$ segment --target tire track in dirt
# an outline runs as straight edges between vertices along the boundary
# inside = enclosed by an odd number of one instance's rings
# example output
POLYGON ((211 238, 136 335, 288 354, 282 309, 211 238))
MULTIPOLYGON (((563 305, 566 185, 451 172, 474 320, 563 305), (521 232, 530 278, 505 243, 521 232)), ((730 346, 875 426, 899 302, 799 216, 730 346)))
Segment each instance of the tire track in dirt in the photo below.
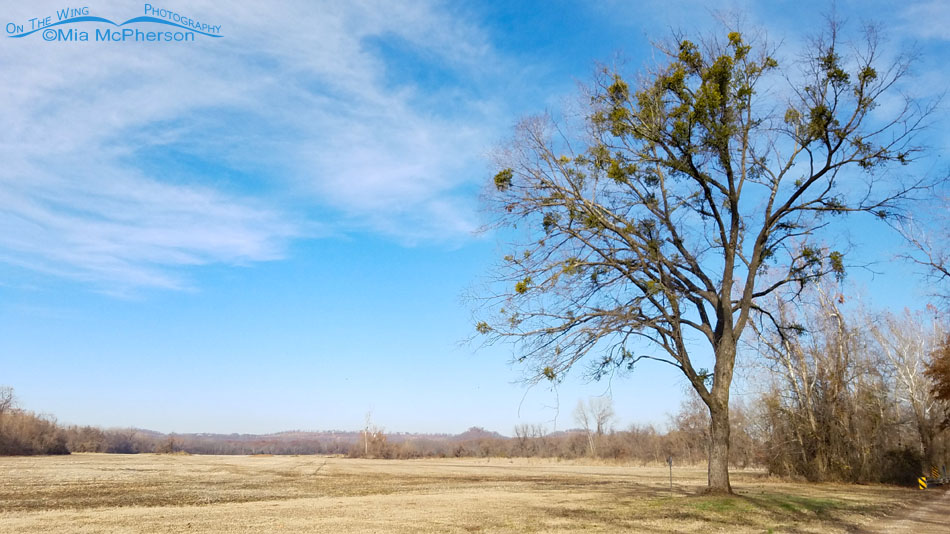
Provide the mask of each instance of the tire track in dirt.
POLYGON ((918 534, 950 532, 950 491, 944 487, 936 490, 927 490, 938 495, 923 495, 919 506, 908 510, 894 518, 872 526, 869 531, 873 533, 902 534, 918 534))

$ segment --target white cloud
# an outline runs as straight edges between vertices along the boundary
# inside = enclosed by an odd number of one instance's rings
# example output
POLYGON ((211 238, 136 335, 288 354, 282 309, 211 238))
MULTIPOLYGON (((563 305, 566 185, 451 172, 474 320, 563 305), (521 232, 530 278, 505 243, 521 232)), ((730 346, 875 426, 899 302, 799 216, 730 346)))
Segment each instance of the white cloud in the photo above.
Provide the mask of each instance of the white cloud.
POLYGON ((902 30, 915 36, 927 39, 950 40, 950 5, 943 0, 931 0, 923 2, 906 4, 901 14, 904 24, 902 30))
MULTIPOLYGON (((223 38, 181 44, 44 42, 40 34, 1 41, 0 67, 7 75, 0 92, 0 225, 0 261, 58 275, 86 280, 109 289, 151 286, 177 289, 188 285, 186 266, 264 261, 283 258, 287 243, 315 225, 293 215, 316 207, 336 218, 315 221, 325 231, 369 230, 407 241, 459 239, 475 226, 473 200, 459 193, 479 174, 480 155, 497 134, 484 110, 494 108, 465 86, 431 88, 391 83, 394 66, 367 46, 367 38, 395 39, 418 51, 422 66, 454 72, 467 81, 490 77, 492 69, 505 69, 476 29, 428 3, 248 3, 236 6, 214 2, 163 3, 166 8, 222 26, 223 38)), ((3 14, 7 22, 54 14, 60 4, 15 4, 3 14)), ((91 14, 121 21, 142 14, 123 2, 90 3, 91 14)))
POLYGON ((63 170, 51 174, 35 166, 27 171, 29 179, 5 181, 0 189, 0 247, 5 261, 45 272, 89 281, 110 291, 123 291, 139 286, 181 288, 186 283, 168 268, 223 262, 236 263, 277 259, 282 256, 282 241, 296 235, 297 228, 270 211, 202 187, 167 185, 141 176, 134 170, 110 169, 100 166, 94 171, 111 173, 97 176, 63 170))

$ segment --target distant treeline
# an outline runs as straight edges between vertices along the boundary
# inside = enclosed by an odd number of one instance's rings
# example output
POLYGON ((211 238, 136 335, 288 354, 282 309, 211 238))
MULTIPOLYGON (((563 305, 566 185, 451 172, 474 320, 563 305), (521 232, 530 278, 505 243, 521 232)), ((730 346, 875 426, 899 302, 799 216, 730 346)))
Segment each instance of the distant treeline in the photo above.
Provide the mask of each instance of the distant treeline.
POLYGON ((67 434, 53 419, 45 417, 17 408, 14 400, 12 389, 5 387, 0 387, 0 455, 70 454, 67 444, 67 434))
MULTIPOLYGON (((838 287, 818 287, 804 291, 796 306, 781 304, 772 324, 756 324, 744 372, 759 391, 733 400, 730 417, 730 463, 736 467, 760 466, 779 476, 814 481, 913 483, 918 475, 934 466, 950 465, 950 395, 936 396, 935 385, 942 374, 950 392, 950 339, 946 319, 931 308, 927 313, 873 314, 860 307, 846 307, 838 287), (946 361, 946 371, 935 363, 946 361)), ((573 415, 577 430, 553 432, 543 425, 518 425, 511 438, 476 427, 460 435, 388 434, 368 421, 361 432, 285 432, 271 435, 165 434, 135 429, 116 430, 58 425, 55 420, 17 408, 11 388, 0 388, 0 455, 63 454, 67 452, 233 454, 334 454, 374 458, 477 457, 520 457, 593 458, 636 464, 662 464, 671 456, 675 465, 705 463, 709 438, 709 412, 696 395, 691 392, 664 429, 637 425, 618 430, 612 426, 614 411, 610 399, 598 397, 579 403, 573 415)))
MULTIPOLYGON (((396 458, 443 457, 535 457, 568 459, 593 458, 642 465, 664 464, 671 455, 677 465, 694 465, 706 462, 707 423, 704 408, 691 400, 684 403, 678 414, 671 419, 669 429, 664 432, 651 425, 633 425, 625 430, 585 428, 551 432, 542 424, 523 424, 514 428, 514 437, 506 437, 475 427, 461 435, 438 439, 413 438, 406 439, 372 430, 360 433, 359 440, 349 451, 351 457, 396 458)), ((746 430, 745 412, 740 407, 734 417, 731 463, 736 467, 765 466, 761 443, 753 439, 746 430)))
MULTIPOLYGON (((696 465, 707 461, 708 415, 699 399, 689 398, 670 420, 668 430, 661 431, 650 425, 634 425, 625 430, 610 429, 605 425, 550 433, 544 425, 518 425, 512 438, 475 427, 460 435, 389 434, 373 426, 359 432, 288 432, 266 435, 226 434, 166 434, 140 429, 104 429, 88 426, 61 426, 54 419, 13 407, 12 402, 0 412, 0 455, 41 455, 86 452, 129 454, 146 453, 176 453, 232 455, 270 454, 279 455, 329 454, 388 459, 464 457, 534 457, 570 459, 591 458, 640 465, 659 465, 671 457, 675 465, 696 465)), ((761 434, 761 422, 748 417, 748 410, 739 405, 733 412, 731 462, 736 467, 767 467, 776 473, 775 458, 767 456, 774 446, 768 435, 761 434)), ((919 471, 920 454, 911 447, 887 450, 874 481, 905 483, 919 471)))
MULTIPOLYGON (((0 398, 6 399, 0 406, 0 455, 68 454, 72 452, 89 452, 131 454, 142 453, 176 453, 238 455, 259 454, 336 454, 360 457, 403 459, 434 457, 552 457, 567 458, 593 457, 646 464, 664 463, 671 454, 677 463, 693 464, 705 461, 706 424, 701 406, 695 402, 685 403, 679 414, 672 419, 670 431, 662 432, 651 426, 634 426, 626 430, 616 431, 602 427, 587 433, 584 429, 549 432, 544 425, 520 425, 514 429, 515 437, 508 437, 476 427, 458 435, 386 433, 374 426, 355 432, 336 431, 314 432, 295 431, 264 435, 230 434, 166 434, 140 429, 105 429, 89 426, 61 426, 53 418, 18 409, 11 388, 2 388, 0 398)), ((744 430, 744 413, 739 409, 734 419, 737 423, 733 435, 733 459, 736 466, 762 465, 761 450, 744 430)))
MULTIPOLYGON (((314 432, 295 431, 264 435, 230 434, 166 434, 140 429, 105 429, 89 426, 62 426, 52 418, 17 408, 12 388, 0 388, 0 455, 39 455, 87 452, 131 454, 142 453, 179 453, 236 455, 259 454, 339 454, 354 457, 391 458, 460 457, 547 457, 576 458, 589 456, 642 463, 663 463, 671 453, 678 463, 694 464, 705 461, 705 424, 700 405, 688 402, 672 422, 674 428, 664 433, 651 426, 635 426, 623 431, 600 429, 591 436, 582 429, 550 433, 543 425, 520 425, 514 429, 515 437, 508 437, 476 427, 460 435, 386 433, 374 427, 355 432, 336 431, 314 432)), ((760 464, 763 460, 738 426, 734 435, 734 464, 743 466, 760 464)), ((736 421, 743 422, 741 409, 736 421)))

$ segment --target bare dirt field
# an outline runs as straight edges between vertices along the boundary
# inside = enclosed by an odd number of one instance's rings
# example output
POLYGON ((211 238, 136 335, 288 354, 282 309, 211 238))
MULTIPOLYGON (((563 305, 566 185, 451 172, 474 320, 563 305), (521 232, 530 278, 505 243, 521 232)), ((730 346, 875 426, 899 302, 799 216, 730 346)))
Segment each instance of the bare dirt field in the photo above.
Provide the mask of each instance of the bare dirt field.
POLYGON ((759 471, 738 471, 732 476, 736 497, 699 496, 706 478, 703 468, 674 468, 674 490, 671 497, 667 468, 509 459, 407 460, 360 460, 312 456, 276 457, 75 454, 63 457, 0 458, 0 533, 196 532, 205 533, 315 532, 645 532, 791 532, 795 533, 884 532, 892 525, 916 531, 915 521, 934 521, 927 508, 944 508, 950 503, 945 492, 870 486, 794 484, 771 479, 759 471))

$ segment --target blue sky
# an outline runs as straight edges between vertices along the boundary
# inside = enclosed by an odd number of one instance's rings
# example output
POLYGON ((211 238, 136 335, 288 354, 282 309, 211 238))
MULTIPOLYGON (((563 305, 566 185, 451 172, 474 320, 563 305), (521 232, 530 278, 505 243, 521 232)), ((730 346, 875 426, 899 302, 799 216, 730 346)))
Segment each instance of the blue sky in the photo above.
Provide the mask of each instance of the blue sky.
MULTIPOLYGON (((66 423, 143 427, 168 432, 265 432, 289 429, 357 429, 367 414, 390 431, 459 432, 474 424, 507 433, 519 422, 572 427, 571 411, 579 398, 612 392, 619 427, 635 422, 662 423, 679 404, 684 383, 672 369, 645 365, 632 376, 589 385, 578 373, 555 391, 523 388, 505 345, 482 349, 459 343, 473 333, 471 309, 462 297, 505 252, 498 235, 473 232, 485 222, 478 195, 491 171, 489 155, 521 116, 570 106, 597 63, 624 64, 631 76, 653 60, 651 41, 666 38, 675 27, 689 32, 717 27, 711 9, 737 9, 792 55, 805 29, 820 25, 824 2, 424 2, 178 2, 162 2, 160 7, 221 26, 221 37, 178 43, 45 42, 40 34, 0 40, 0 255, 0 384, 14 386, 24 407, 53 414, 66 423)), ((889 51, 915 44, 920 53, 914 88, 925 98, 946 90, 950 9, 944 2, 841 2, 836 10, 855 27, 866 17, 885 22, 889 51)), ((883 275, 856 274, 852 279, 883 305, 920 307, 925 289, 905 266, 891 261, 895 242, 857 223, 850 228, 857 241, 886 242, 867 254, 883 275)), ((51 2, 0 3, 0 23, 28 24, 65 6, 51 2)), ((120 22, 143 14, 142 3, 92 1, 89 14, 120 22)), ((928 139, 936 154, 927 165, 939 170, 947 143, 946 125, 938 121, 928 139)))

